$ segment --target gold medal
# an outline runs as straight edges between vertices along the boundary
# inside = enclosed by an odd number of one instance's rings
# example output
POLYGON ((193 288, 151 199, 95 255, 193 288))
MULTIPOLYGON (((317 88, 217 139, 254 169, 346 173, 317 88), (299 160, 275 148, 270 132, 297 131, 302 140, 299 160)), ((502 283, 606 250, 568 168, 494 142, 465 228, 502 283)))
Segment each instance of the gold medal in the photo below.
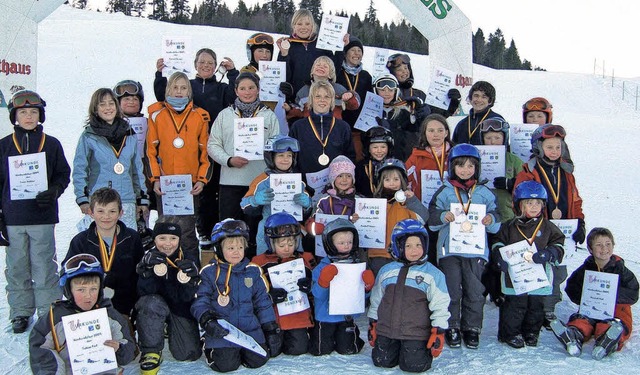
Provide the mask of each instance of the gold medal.
POLYGON ((561 219, 562 217, 562 213, 560 209, 556 208, 552 211, 552 218, 555 219, 561 219))
POLYGON ((290 43, 287 39, 285 39, 281 41, 281 45, 280 43, 282 49, 288 50, 290 47, 291 46, 290 43))
POLYGON ((119 175, 124 173, 125 169, 124 165, 118 161, 114 166, 113 169, 115 173, 119 175))
POLYGON ((531 262, 532 260, 533 254, 534 253, 530 251, 526 251, 525 253, 524 251, 523 258, 526 260, 524 261, 531 262))
POLYGON ((220 294, 217 299, 218 304, 222 307, 226 307, 229 303, 230 302, 230 298, 228 295, 224 295, 220 294))
POLYGON ((173 141, 173 146, 178 149, 182 148, 183 147, 185 143, 183 139, 178 136, 173 141))
POLYGON ((184 284, 189 282, 191 279, 191 277, 189 276, 181 270, 177 272, 177 279, 180 283, 184 284))
POLYGON ((153 270, 156 275, 161 277, 166 275, 168 270, 167 264, 161 263, 160 264, 154 265, 153 270))
POLYGON ((461 231, 467 233, 472 232, 473 226, 471 222, 467 220, 461 223, 461 231))
POLYGON ((330 160, 328 155, 327 155, 323 152, 318 158, 318 162, 323 166, 324 166, 328 165, 330 160))

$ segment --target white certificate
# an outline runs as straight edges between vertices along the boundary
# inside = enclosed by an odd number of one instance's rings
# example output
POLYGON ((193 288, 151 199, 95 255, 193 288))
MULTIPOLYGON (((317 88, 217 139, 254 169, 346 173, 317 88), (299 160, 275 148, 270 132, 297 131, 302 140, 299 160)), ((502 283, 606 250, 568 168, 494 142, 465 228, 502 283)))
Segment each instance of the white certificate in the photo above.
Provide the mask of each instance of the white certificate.
POLYGON ((531 245, 525 240, 503 247, 499 250, 503 260, 508 263, 508 270, 510 278, 513 284, 514 289, 517 295, 523 294, 541 288, 550 286, 543 264, 537 264, 532 261, 526 260, 525 256, 528 258, 532 253, 536 253, 537 249, 535 243, 531 245))
POLYGON ((104 341, 112 339, 109 318, 105 307, 80 313, 61 317, 72 370, 73 374, 96 374, 116 369, 118 366, 116 360, 115 350, 108 346, 104 345, 104 341))
POLYGON ((366 268, 366 263, 331 263, 338 268, 338 273, 330 283, 329 296, 329 315, 344 315, 359 314, 365 312, 365 296, 364 283, 362 279, 362 274, 366 268))
POLYGON ((450 223, 449 246, 449 252, 453 254, 469 254, 481 256, 485 253, 486 236, 485 227, 481 222, 486 214, 486 205, 482 204, 471 204, 466 215, 460 203, 451 203, 450 210, 455 215, 455 220, 450 223))
POLYGON ((192 73, 194 68, 191 49, 192 45, 190 37, 186 37, 163 37, 161 49, 165 67, 162 71, 163 77, 168 77, 176 72, 182 72, 188 75, 192 73))
POLYGON ((316 48, 320 49, 334 51, 342 51, 344 46, 343 38, 347 31, 349 23, 349 17, 341 17, 324 13, 322 19, 317 38, 316 48))
POLYGON ((354 213, 358 214, 359 218, 354 224, 359 234, 359 245, 363 248, 385 249, 386 234, 387 200, 382 198, 355 198, 355 208, 354 213))
POLYGON ((38 193, 48 189, 46 156, 45 152, 38 152, 38 153, 18 155, 8 157, 10 192, 10 200, 19 200, 34 199, 38 193))
POLYGON ((317 172, 305 174, 307 186, 314 189, 314 194, 312 198, 312 205, 315 207, 322 196, 323 195, 322 191, 325 186, 329 183, 329 169, 325 168, 317 172))
POLYGON ((426 94, 426 103, 432 106, 446 110, 449 108, 451 100, 448 96, 448 91, 454 87, 455 77, 455 72, 441 67, 437 67, 434 72, 430 85, 426 94))
POLYGON ((229 331, 228 335, 224 336, 224 339, 230 342, 252 351, 264 357, 268 356, 266 352, 251 336, 244 333, 227 321, 223 319, 218 319, 217 321, 221 326, 225 328, 229 331))
POLYGON ((141 158, 145 155, 144 146, 145 148, 146 137, 148 126, 148 122, 147 118, 143 117, 130 117, 126 119, 136 134, 138 154, 141 158))
POLYGON ((194 215, 194 204, 193 195, 189 194, 192 189, 191 179, 191 175, 169 175, 165 176, 160 176, 161 191, 165 194, 162 197, 163 215, 194 215))
POLYGON ((354 128, 358 129, 365 132, 372 127, 378 126, 376 119, 376 117, 382 118, 383 108, 383 98, 378 95, 371 92, 367 92, 364 103, 362 105, 362 109, 358 118, 355 123, 354 128))
POLYGON ((268 269, 270 280, 273 288, 281 288, 287 291, 287 300, 276 305, 279 315, 283 316, 306 310, 310 308, 308 297, 305 293, 301 292, 297 283, 299 279, 306 277, 305 267, 303 259, 299 258, 292 261, 279 264, 268 269))
POLYGON ((587 316, 593 319, 598 319, 603 320, 608 319, 612 319, 614 315, 617 293, 619 275, 615 274, 586 270, 584 276, 581 303, 579 307, 579 313, 587 316))
POLYGON ((549 221, 556 225, 562 232, 565 237, 564 244, 564 248, 565 252, 561 265, 567 265, 567 260, 571 258, 575 255, 577 251, 577 247, 576 242, 572 239, 573 233, 577 230, 578 224, 578 219, 553 219, 549 221))
POLYGON ((388 60, 389 51, 385 49, 374 48, 374 54, 373 67, 370 72, 374 79, 384 74, 388 74, 388 69, 386 68, 387 58, 388 60))
POLYGON ((448 172, 444 171, 442 180, 440 177, 439 171, 435 170, 421 170, 421 199, 424 206, 428 208, 431 200, 434 195, 439 188, 443 185, 443 181, 448 179, 448 172))
MULTIPOLYGON (((330 214, 316 213, 314 218, 315 222, 325 225, 330 222, 335 220, 338 218, 343 218, 348 220, 348 215, 334 215, 330 214)), ((322 240, 322 235, 318 233, 315 237, 315 255, 319 257, 326 257, 326 252, 322 240)))
POLYGON ((242 157, 248 160, 263 160, 264 144, 264 117, 252 117, 250 118, 238 118, 234 119, 234 156, 242 157))
POLYGON ((533 131, 540 126, 537 124, 510 124, 510 134, 509 138, 510 142, 510 148, 511 152, 520 158, 523 162, 527 162, 531 157, 531 138, 533 131))
POLYGON ((506 173, 506 166, 505 157, 506 147, 503 145, 482 145, 476 146, 480 152, 481 160, 481 171, 480 180, 488 180, 485 186, 491 189, 494 188, 493 182, 496 177, 505 177, 506 173))
POLYGON ((274 190, 275 197, 271 203, 271 213, 285 212, 295 217, 300 222, 303 218, 302 214, 303 210, 302 207, 293 201, 295 195, 302 192, 302 188, 301 173, 286 173, 284 174, 271 174, 269 178, 270 184, 270 188, 274 190))
POLYGON ((280 61, 258 61, 259 71, 261 73, 260 84, 260 91, 259 96, 261 101, 278 101, 282 95, 279 89, 279 85, 286 80, 286 62, 280 61))

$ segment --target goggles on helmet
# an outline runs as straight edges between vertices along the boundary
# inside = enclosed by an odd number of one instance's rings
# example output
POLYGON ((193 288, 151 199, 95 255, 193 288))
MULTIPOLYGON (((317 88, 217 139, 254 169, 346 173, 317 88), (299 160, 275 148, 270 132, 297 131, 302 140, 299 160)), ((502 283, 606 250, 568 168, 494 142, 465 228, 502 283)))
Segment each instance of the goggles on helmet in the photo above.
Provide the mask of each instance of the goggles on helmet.
POLYGON ((28 104, 33 105, 45 105, 44 101, 42 100, 40 96, 32 91, 26 90, 25 91, 16 93, 11 100, 13 104, 14 108, 22 107, 28 104))
POLYGON ((279 139, 272 142, 268 142, 265 146, 264 151, 271 151, 277 153, 287 152, 285 151, 299 152, 299 144, 297 140, 292 138, 282 138, 284 139, 279 139))
POLYGON ((300 235, 301 231, 300 229, 300 225, 296 224, 286 224, 273 227, 269 227, 265 228, 265 233, 268 237, 273 238, 287 237, 292 236, 296 236, 300 235))
POLYGON ((491 118, 483 121, 480 125, 480 130, 482 133, 490 131, 500 132, 504 131, 509 128, 509 124, 505 121, 501 119, 497 118, 491 118))
POLYGON ((274 40, 273 39, 270 35, 262 33, 260 33, 256 35, 247 40, 247 44, 252 45, 259 45, 268 44, 272 45, 274 44, 274 40))
POLYGON ((95 256, 88 254, 77 254, 68 259, 65 263, 63 267, 64 273, 67 274, 75 272, 82 268, 83 266, 87 268, 95 268, 101 266, 100 262, 95 256))
POLYGON ((410 59, 408 55, 406 54, 396 53, 398 54, 393 54, 389 56, 387 62, 387 66, 395 67, 402 64, 406 64, 406 65, 410 64, 410 59))
POLYGON ((566 131, 565 130, 562 126, 556 125, 546 125, 541 128, 541 137, 546 139, 547 138, 559 137, 564 139, 566 135, 566 131))
POLYGON ((547 101, 542 99, 543 98, 534 98, 529 100, 523 105, 523 109, 525 112, 532 111, 543 111, 547 110, 552 109, 552 105, 547 101))
POLYGON ((250 231, 247 225, 244 221, 238 220, 229 220, 222 222, 220 229, 221 231, 227 234, 235 234, 242 235, 240 234, 250 231))
POLYGON ((386 88, 394 90, 397 89, 398 85, 397 81, 394 80, 389 78, 383 78, 376 81, 375 86, 376 89, 381 89, 386 88))
POLYGON ((139 86, 138 82, 131 80, 125 80, 118 83, 114 88, 114 92, 118 98, 119 98, 127 94, 130 95, 137 95, 139 92, 139 86))

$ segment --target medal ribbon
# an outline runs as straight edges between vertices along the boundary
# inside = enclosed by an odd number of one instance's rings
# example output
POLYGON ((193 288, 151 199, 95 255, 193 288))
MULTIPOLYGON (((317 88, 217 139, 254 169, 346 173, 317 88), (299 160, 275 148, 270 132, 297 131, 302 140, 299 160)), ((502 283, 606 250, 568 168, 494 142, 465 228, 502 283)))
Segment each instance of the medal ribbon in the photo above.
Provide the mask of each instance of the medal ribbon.
MULTIPOLYGON (((183 256, 183 253, 180 247, 178 250, 178 257, 176 258, 176 262, 182 260, 183 256)), ((174 268, 179 269, 179 267, 172 261, 167 257, 167 262, 170 266, 174 268)))
POLYGON ((122 143, 119 149, 119 150, 115 151, 117 150, 111 145, 110 146, 114 152, 117 159, 119 159, 119 157, 125 145, 127 136, 126 138, 126 135, 123 139, 122 143))
POLYGON ((491 111, 491 109, 490 108, 484 116, 483 116, 481 120, 477 122, 475 127, 473 131, 471 131, 471 116, 468 116, 468 132, 469 140, 472 138, 475 133, 479 128, 481 123, 484 121, 491 111))
POLYGON ((51 304, 49 314, 49 320, 54 346, 57 352, 60 353, 66 345, 66 343, 62 345, 59 344, 58 336, 57 335, 55 328, 55 324, 53 318, 53 304, 51 304))
MULTIPOLYGON (((333 197, 329 197, 329 201, 331 213, 335 215, 335 213, 333 209, 333 197)), ((343 209, 341 215, 345 215, 348 208, 346 205, 342 207, 344 208, 343 209)))
POLYGON ((468 192, 468 201, 465 208, 465 204, 464 204, 458 188, 454 186, 454 190, 457 198, 459 202, 462 206, 463 212, 464 210, 465 215, 468 214, 469 209, 472 202, 472 195, 477 185, 475 183, 474 185, 471 190, 471 191, 468 192))
MULTIPOLYGON (((12 138, 14 145, 19 153, 22 154, 23 154, 22 148, 19 144, 16 137, 15 133, 13 133, 12 136, 12 138)), ((38 149, 38 153, 41 152, 44 146, 46 136, 43 132, 40 144, 38 149)))
POLYGON ((107 252, 106 246, 99 232, 97 232, 98 240, 100 244, 100 249, 101 259, 105 273, 109 272, 112 266, 115 256, 116 251, 117 237, 118 227, 116 226, 114 233, 112 242, 110 252, 107 252))
POLYGON ((218 263, 216 271, 216 278, 214 282, 214 284, 219 295, 228 296, 230 292, 230 288, 229 283, 230 278, 233 265, 229 264, 229 267, 225 281, 225 288, 224 292, 220 292, 220 291, 217 284, 218 279, 220 275, 220 266, 218 263))
POLYGON ((346 81, 350 91, 355 91, 355 87, 357 87, 359 78, 359 74, 358 72, 355 76, 355 81, 353 85, 352 85, 348 75, 347 72, 343 70, 343 73, 346 79, 346 81))
POLYGON ((438 158, 436 151, 433 147, 430 146, 431 151, 433 155, 437 165, 441 181, 444 180, 444 172, 445 158, 445 154, 446 144, 443 144, 442 153, 440 160, 438 158))
POLYGON ((314 41, 315 41, 316 37, 314 35, 314 37, 310 39, 305 39, 294 38, 292 37, 286 39, 290 42, 306 43, 310 43, 314 41))
POLYGON ((189 111, 185 117, 184 117, 179 126, 178 126, 171 110, 168 111, 175 129, 178 136, 179 136, 180 133, 184 124, 188 118, 191 113, 191 111, 189 111))
MULTIPOLYGON (((323 153, 326 146, 328 142, 328 139, 335 125, 335 117, 332 117, 332 121, 331 126, 327 135, 325 139, 324 140, 322 139, 324 136, 319 135, 312 120, 310 115, 308 119, 309 124, 310 122, 311 128, 316 138, 320 143, 321 144, 323 149, 323 153)), ((323 129, 321 124, 321 130, 323 133, 323 129)))
POLYGON ((539 222, 532 235, 530 238, 525 235, 518 225, 516 225, 516 227, 519 232, 525 239, 530 246, 533 245, 536 236, 541 227, 542 224, 544 220, 541 216, 540 221, 541 222, 539 222))
POLYGON ((544 169, 540 163, 538 162, 539 169, 544 178, 546 184, 549 188, 551 195, 556 206, 557 207, 559 201, 560 195, 560 188, 561 178, 558 174, 557 179, 557 186, 556 191, 554 191, 554 187, 544 169))
POLYGON ((369 179, 370 191, 374 193, 375 189, 373 182, 374 180, 374 176, 372 162, 373 161, 369 160, 368 165, 369 166, 365 165, 365 173, 369 179))

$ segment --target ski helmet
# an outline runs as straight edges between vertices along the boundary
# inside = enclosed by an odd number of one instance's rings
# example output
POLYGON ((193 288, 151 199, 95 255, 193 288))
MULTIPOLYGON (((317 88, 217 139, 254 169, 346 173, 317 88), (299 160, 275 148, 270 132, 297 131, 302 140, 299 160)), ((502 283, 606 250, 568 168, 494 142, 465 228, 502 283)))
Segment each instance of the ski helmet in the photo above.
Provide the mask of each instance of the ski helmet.
POLYGON ((363 149, 364 154, 366 158, 370 158, 369 145, 376 143, 386 143, 388 148, 387 155, 391 155, 393 151, 394 144, 394 140, 391 131, 381 126, 374 126, 366 131, 362 137, 363 149))
POLYGON ((359 245, 359 239, 357 230, 351 221, 343 218, 338 218, 326 224, 322 233, 322 242, 327 256, 333 261, 345 260, 349 258, 355 261, 359 245), (348 231, 353 233, 353 242, 351 251, 347 254, 339 253, 332 240, 335 234, 344 231, 348 231))
POLYGON ((17 109, 24 108, 38 108, 39 112, 39 122, 44 124, 45 118, 45 112, 46 102, 35 91, 27 90, 20 90, 15 93, 10 100, 7 107, 9 111, 9 115, 11 124, 16 125, 16 115, 17 109))
POLYGON ((249 61, 257 64, 257 61, 254 60, 253 53, 256 49, 261 48, 267 48, 273 56, 274 46, 274 42, 273 37, 265 33, 260 33, 253 34, 247 39, 246 46, 247 57, 249 61))
POLYGON ((475 159, 477 161, 475 170, 474 179, 479 181, 481 162, 481 157, 478 149, 474 146, 466 143, 461 143, 463 144, 458 144, 451 148, 448 157, 448 170, 449 178, 453 178, 455 177, 453 160, 457 158, 463 157, 467 157, 475 159))
POLYGON ((409 179, 408 178, 405 166, 400 160, 394 158, 390 158, 383 161, 383 162, 376 171, 376 175, 377 181, 381 181, 382 172, 385 170, 396 169, 400 171, 401 175, 405 182, 409 179))
POLYGON ((482 143, 484 144, 484 134, 490 131, 501 132, 504 134, 503 145, 508 146, 509 144, 509 123, 503 119, 499 117, 493 117, 495 118, 490 118, 483 121, 478 125, 480 129, 482 143))
POLYGON ((226 238, 237 237, 242 237, 249 241, 249 229, 247 225, 244 221, 228 218, 214 225, 211 235, 211 240, 217 256, 219 260, 226 262, 222 249, 222 243, 226 238))
POLYGON ((407 238, 411 236, 415 236, 419 237, 423 248, 423 256, 418 260, 413 263, 422 263, 426 260, 428 253, 428 234, 423 224, 414 219, 406 219, 397 223, 392 230, 390 246, 388 250, 392 257, 396 260, 405 263, 409 263, 405 256, 405 249, 404 249, 407 238))
POLYGON ((565 142, 566 132, 564 128, 559 125, 549 124, 545 124, 535 129, 531 136, 531 150, 534 155, 541 158, 544 157, 544 152, 542 146, 542 142, 546 139, 557 137, 561 139, 562 154, 561 152, 562 158, 567 158, 569 154, 568 152, 568 148, 565 142))
POLYGON ((530 99, 525 103, 524 103, 522 108, 523 112, 523 122, 526 123, 526 117, 529 112, 533 111, 537 111, 544 112, 546 116, 546 123, 552 123, 553 117, 553 108, 550 102, 546 99, 542 97, 537 97, 530 99))
POLYGON ((143 109, 144 96, 144 92, 141 83, 137 81, 131 80, 124 80, 119 82, 114 86, 113 90, 119 103, 121 102, 122 98, 129 96, 137 96, 140 102, 140 108, 143 109))
POLYGON ((525 199, 539 199, 543 201, 543 212, 547 201, 548 195, 546 190, 543 185, 536 181, 531 180, 529 181, 524 181, 519 184, 514 188, 513 197, 513 209, 517 216, 523 215, 520 208, 520 202, 525 199))
POLYGON ((101 301, 103 294, 104 272, 100 262, 94 255, 82 253, 71 257, 63 264, 59 281, 59 285, 63 288, 63 295, 69 300, 75 303, 71 291, 71 280, 79 276, 88 275, 97 275, 100 279, 100 288, 97 302, 101 301))
POLYGON ((292 215, 282 212, 271 214, 265 221, 264 228, 266 244, 267 244, 267 253, 273 253, 275 252, 272 246, 272 240, 279 238, 292 236, 296 238, 296 251, 302 251, 301 242, 301 230, 300 225, 296 219, 292 215))
POLYGON ((293 164, 288 172, 295 168, 297 163, 297 155, 300 150, 298 140, 294 138, 284 135, 276 135, 269 138, 265 144, 264 151, 264 158, 267 168, 271 170, 276 170, 274 158, 276 153, 282 153, 290 150, 293 154, 293 164))
POLYGON ((390 74, 385 74, 378 77, 374 80, 373 85, 374 90, 377 95, 377 89, 388 88, 395 90, 395 94, 394 101, 398 101, 400 93, 399 86, 397 79, 394 75, 390 74))

